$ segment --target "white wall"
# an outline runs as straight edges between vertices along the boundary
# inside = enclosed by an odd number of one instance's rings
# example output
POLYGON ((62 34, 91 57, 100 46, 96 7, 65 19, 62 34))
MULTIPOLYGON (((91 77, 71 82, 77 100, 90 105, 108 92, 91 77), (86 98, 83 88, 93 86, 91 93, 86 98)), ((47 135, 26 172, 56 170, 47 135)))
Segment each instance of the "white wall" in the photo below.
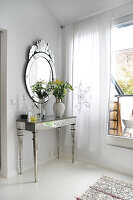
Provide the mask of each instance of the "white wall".
MULTIPOLYGON (((60 28, 58 23, 45 6, 41 0, 4 0, 0 0, 0 28, 7 30, 7 157, 7 175, 16 173, 17 167, 17 141, 16 122, 16 118, 19 116, 22 105, 22 94, 26 94, 28 108, 30 108, 31 102, 32 102, 27 93, 25 88, 24 79, 24 72, 26 65, 28 61, 28 54, 30 46, 37 40, 44 39, 49 43, 50 47, 54 54, 55 58, 55 64, 57 75, 60 79, 61 73, 60 73, 59 50, 60 32, 60 28), (17 101, 16 105, 11 105, 11 98, 17 101)), ((56 148, 56 140, 55 131, 48 131, 44 133, 39 135, 39 163, 45 163, 48 159, 48 153, 49 149, 56 148)), ((24 141, 24 169, 26 169, 33 166, 32 145, 32 134, 29 132, 25 132, 24 141)), ((46 104, 46 112, 48 115, 54 113, 52 108, 53 98, 46 104)))
MULTIPOLYGON (((128 174, 132 174, 133 176, 133 150, 112 146, 107 145, 106 140, 105 141, 103 136, 99 142, 98 146, 100 147, 98 149, 96 146, 96 150, 92 152, 90 151, 89 150, 89 145, 88 148, 76 149, 76 158, 83 161, 92 163, 105 167, 116 170, 124 172, 128 174)), ((132 3, 118 9, 113 10, 112 14, 115 19, 132 13, 133 11, 133 3, 132 3)), ((71 145, 67 146, 68 145, 64 144, 64 155, 69 156, 71 156, 71 145)), ((108 134, 103 131, 102 133, 98 133, 101 135, 108 134)), ((93 138, 93 144, 95 144, 95 138, 93 138)))
POLYGON ((0 115, 1 121, 0 131, 1 135, 1 162, 1 174, 7 175, 7 31, 2 29, 0 29, 1 33, 1 51, 0 68, 0 91, 0 99, 1 105, 0 103, 1 111, 0 115))

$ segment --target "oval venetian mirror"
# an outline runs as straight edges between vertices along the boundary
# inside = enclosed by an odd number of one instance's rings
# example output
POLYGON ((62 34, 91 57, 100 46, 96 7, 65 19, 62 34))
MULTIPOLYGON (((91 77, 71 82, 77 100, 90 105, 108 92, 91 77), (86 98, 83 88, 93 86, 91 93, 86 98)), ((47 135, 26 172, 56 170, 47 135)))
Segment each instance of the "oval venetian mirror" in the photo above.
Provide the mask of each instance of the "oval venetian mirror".
MULTIPOLYGON (((54 57, 52 52, 49 48, 49 44, 44 41, 45 40, 39 40, 41 41, 37 41, 36 45, 33 45, 30 50, 29 55, 29 60, 28 64, 26 68, 25 75, 25 81, 27 90, 29 94, 33 101, 38 102, 39 102, 39 100, 38 96, 33 93, 32 90, 32 85, 39 81, 43 81, 47 84, 50 80, 51 81, 55 80, 55 76, 56 76, 55 72, 54 63, 54 57)), ((44 100, 44 102, 48 101, 48 100, 50 97, 51 96, 47 96, 44 100)))

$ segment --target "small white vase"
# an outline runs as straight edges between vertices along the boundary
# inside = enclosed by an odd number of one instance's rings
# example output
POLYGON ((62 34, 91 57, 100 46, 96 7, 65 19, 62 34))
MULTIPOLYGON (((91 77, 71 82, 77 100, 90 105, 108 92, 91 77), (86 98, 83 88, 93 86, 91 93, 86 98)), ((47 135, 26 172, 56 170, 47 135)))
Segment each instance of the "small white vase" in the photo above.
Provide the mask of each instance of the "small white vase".
POLYGON ((60 118, 63 116, 65 109, 65 104, 60 100, 62 99, 56 99, 56 101, 53 106, 53 110, 54 110, 55 117, 60 118))

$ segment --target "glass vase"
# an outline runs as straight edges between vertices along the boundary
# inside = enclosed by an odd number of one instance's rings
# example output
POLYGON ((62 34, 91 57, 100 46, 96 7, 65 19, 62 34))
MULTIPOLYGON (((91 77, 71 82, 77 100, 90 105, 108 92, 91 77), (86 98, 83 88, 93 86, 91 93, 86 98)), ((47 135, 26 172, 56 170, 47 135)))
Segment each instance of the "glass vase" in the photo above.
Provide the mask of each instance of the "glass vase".
POLYGON ((38 121, 41 121, 43 117, 42 110, 43 99, 39 99, 38 106, 38 121))

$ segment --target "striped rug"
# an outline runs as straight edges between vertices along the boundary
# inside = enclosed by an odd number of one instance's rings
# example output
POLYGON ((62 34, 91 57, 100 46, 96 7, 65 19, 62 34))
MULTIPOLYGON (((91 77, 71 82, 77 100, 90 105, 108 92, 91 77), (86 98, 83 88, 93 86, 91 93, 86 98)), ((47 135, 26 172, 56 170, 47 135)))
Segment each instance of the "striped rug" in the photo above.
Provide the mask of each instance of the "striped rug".
POLYGON ((93 186, 90 186, 88 190, 82 195, 76 198, 76 200, 118 200, 133 200, 133 184, 127 183, 120 180, 114 179, 116 178, 111 178, 106 176, 102 176, 93 186))

